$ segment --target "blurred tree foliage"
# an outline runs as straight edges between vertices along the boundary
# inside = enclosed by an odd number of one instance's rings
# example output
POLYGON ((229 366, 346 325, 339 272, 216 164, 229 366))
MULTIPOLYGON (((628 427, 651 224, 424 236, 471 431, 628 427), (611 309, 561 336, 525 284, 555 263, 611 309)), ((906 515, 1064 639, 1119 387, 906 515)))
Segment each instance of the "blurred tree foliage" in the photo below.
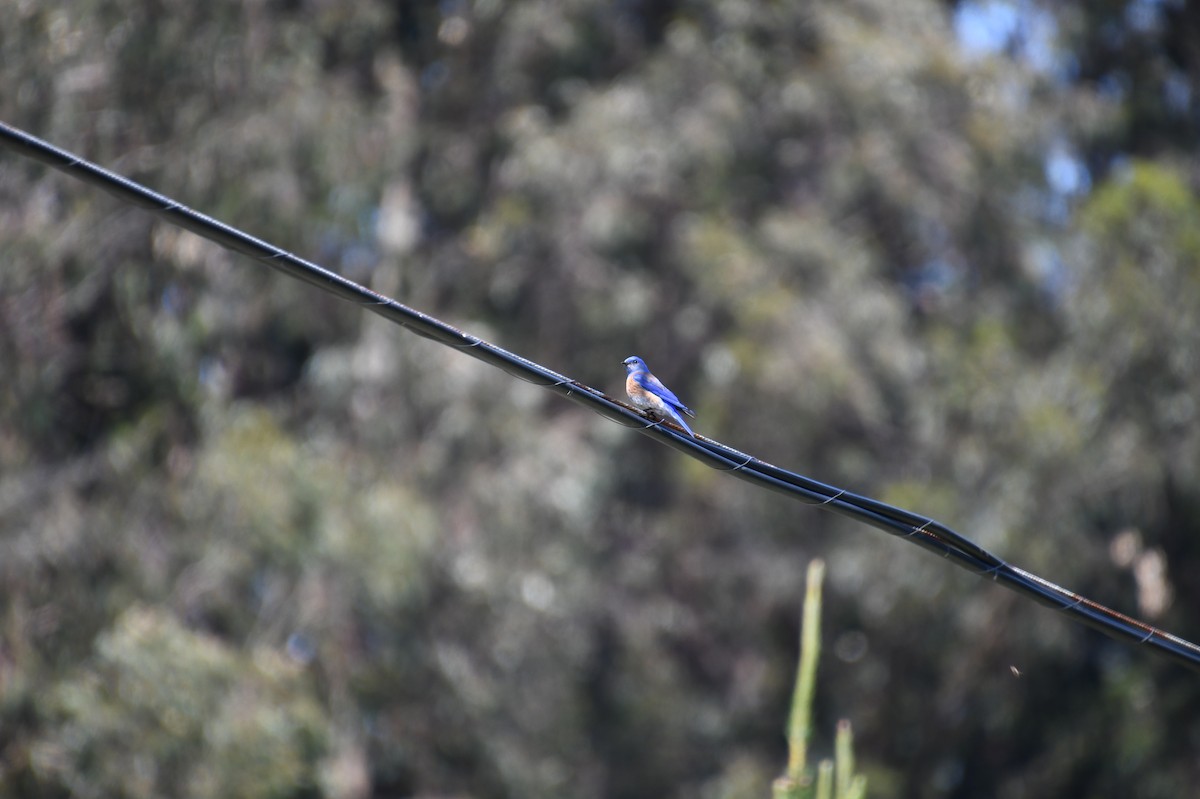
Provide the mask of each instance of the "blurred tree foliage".
POLYGON ((81 797, 182 795, 220 797, 232 795, 259 797, 297 795, 316 787, 317 758, 323 751, 325 718, 312 692, 304 689, 300 668, 282 654, 267 650, 239 657, 218 641, 183 630, 177 622, 154 611, 132 607, 115 620, 112 629, 97 637, 94 664, 76 677, 61 682, 45 703, 51 733, 32 750, 35 767, 81 797))
MULTIPOLYGON (((443 0, 437 3, 185 3, 178 0, 82 0, 68 6, 15 1, 0 12, 0 118, 543 363, 619 394, 622 358, 637 352, 700 414, 698 430, 811 475, 935 515, 1016 563, 1194 639, 1200 595, 1200 316, 1200 162, 1194 148, 1200 92, 1200 8, 1194 4, 699 0, 443 0)), ((859 762, 878 796, 1184 796, 1200 778, 1200 690, 1183 670, 1084 630, 906 546, 720 476, 453 352, 421 340, 7 153, 0 173, 0 796, 765 796, 780 766, 803 564, 818 554, 830 564, 817 729, 853 719, 859 762)))

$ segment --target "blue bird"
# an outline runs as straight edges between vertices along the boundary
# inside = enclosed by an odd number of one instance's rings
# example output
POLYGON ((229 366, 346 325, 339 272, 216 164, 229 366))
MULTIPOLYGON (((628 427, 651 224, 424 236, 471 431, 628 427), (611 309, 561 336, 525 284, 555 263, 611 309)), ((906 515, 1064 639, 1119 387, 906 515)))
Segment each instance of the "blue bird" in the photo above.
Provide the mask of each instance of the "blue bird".
POLYGON ((650 372, 646 364, 640 357, 631 356, 623 362, 627 370, 626 391, 634 406, 644 411, 648 411, 657 418, 666 417, 678 424, 690 435, 695 438, 695 434, 684 420, 680 412, 695 418, 695 413, 678 399, 675 394, 650 372))

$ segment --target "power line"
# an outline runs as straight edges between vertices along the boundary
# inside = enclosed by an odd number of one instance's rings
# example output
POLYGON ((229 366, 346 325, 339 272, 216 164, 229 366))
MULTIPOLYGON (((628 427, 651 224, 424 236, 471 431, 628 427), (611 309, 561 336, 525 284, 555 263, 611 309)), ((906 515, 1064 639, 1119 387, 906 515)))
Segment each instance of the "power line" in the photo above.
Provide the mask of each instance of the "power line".
POLYGON ((628 405, 582 383, 465 332, 192 209, 128 179, 0 122, 0 144, 151 212, 176 225, 369 310, 417 334, 463 352, 517 377, 584 405, 611 420, 636 429, 716 469, 810 505, 825 508, 911 542, 981 576, 986 577, 1119 640, 1140 644, 1200 672, 1200 646, 1109 608, 1008 563, 935 520, 809 478, 765 462, 706 437, 691 437, 669 423, 651 422, 628 405))

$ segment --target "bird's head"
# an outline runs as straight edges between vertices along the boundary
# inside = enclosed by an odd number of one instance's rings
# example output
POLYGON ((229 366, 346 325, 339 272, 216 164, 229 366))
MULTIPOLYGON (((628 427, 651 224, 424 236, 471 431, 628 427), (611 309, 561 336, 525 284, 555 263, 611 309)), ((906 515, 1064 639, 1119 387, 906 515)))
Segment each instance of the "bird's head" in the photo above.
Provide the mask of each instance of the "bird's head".
POLYGON ((637 371, 646 371, 647 367, 644 361, 639 356, 631 356, 623 361, 628 373, 631 373, 637 371))

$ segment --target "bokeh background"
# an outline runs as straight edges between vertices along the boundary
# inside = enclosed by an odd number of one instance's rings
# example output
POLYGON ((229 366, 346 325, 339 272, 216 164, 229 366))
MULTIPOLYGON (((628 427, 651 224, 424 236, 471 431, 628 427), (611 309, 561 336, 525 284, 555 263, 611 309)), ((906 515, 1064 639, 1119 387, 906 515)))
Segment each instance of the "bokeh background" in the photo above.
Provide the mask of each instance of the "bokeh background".
MULTIPOLYGON (((65 4, 10 0, 0 6, 0 118, 543 364, 619 396, 625 356, 638 353, 699 414, 696 429, 782 466, 937 517, 1014 563, 1194 640, 1200 637, 1200 4, 1159 0, 1078 4, 907 0, 444 0, 440 2, 81 0, 65 4)), ((27 797, 763 797, 781 770, 804 568, 817 555, 829 563, 815 752, 828 752, 836 719, 851 720, 872 797, 1183 796, 1200 783, 1200 681, 1177 665, 1095 633, 904 543, 715 473, 637 434, 201 240, 30 161, 0 151, 0 795, 27 797)))

